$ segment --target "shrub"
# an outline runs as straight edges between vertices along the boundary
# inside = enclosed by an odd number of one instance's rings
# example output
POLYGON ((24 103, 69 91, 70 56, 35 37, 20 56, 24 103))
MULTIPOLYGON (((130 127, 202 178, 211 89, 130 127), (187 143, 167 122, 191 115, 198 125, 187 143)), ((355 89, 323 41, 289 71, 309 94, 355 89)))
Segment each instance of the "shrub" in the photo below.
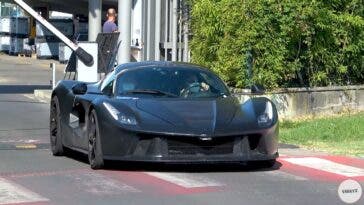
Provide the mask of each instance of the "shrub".
POLYGON ((191 43, 192 61, 209 67, 219 74, 232 87, 245 87, 252 83, 262 84, 268 88, 295 86, 317 86, 359 84, 364 83, 364 6, 361 0, 323 0, 319 1, 311 0, 190 0, 192 11, 192 31, 193 37, 191 43), (252 78, 249 77, 249 62, 251 62, 252 70, 252 78))

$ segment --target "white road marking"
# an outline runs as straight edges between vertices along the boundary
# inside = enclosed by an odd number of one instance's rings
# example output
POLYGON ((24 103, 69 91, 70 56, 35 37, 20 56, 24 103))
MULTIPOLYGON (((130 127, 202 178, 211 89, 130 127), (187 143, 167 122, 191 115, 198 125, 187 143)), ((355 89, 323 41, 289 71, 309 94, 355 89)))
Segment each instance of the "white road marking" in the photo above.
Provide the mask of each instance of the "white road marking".
POLYGON ((183 173, 170 173, 150 172, 146 172, 146 174, 153 176, 158 178, 175 184, 181 186, 185 188, 192 188, 209 187, 222 186, 224 185, 218 182, 207 178, 203 176, 199 176, 195 174, 183 173))
POLYGON ((286 161, 290 163, 315 169, 324 171, 344 176, 349 177, 355 177, 364 176, 364 169, 359 168, 351 166, 341 164, 324 159, 313 157, 304 157, 300 158, 284 158, 280 160, 286 161))
POLYGON ((303 181, 307 181, 308 179, 304 177, 298 176, 288 173, 281 171, 275 170, 277 171, 273 171, 265 172, 263 173, 266 174, 270 176, 276 177, 289 180, 303 181))
POLYGON ((41 141, 39 140, 34 140, 30 139, 26 140, 18 139, 20 140, 0 140, 1 143, 22 143, 27 144, 38 143, 41 141))
POLYGON ((48 103, 49 103, 49 101, 44 99, 42 99, 39 97, 37 97, 33 94, 23 94, 23 96, 24 96, 30 99, 30 100, 34 100, 35 102, 48 103))
POLYGON ((35 94, 24 94, 22 95, 32 100, 36 100, 35 96, 33 95, 35 94))
POLYGON ((1 78, 0 79, 0 83, 8 83, 9 81, 7 79, 1 78))
POLYGON ((89 172, 85 173, 72 173, 65 175, 71 178, 80 189, 93 194, 100 195, 117 195, 121 193, 137 192, 141 192, 141 191, 133 187, 103 175, 96 173, 92 172, 89 172))
POLYGON ((31 191, 27 190, 27 189, 2 178, 0 178, 0 205, 8 204, 25 203, 44 202, 49 200, 31 191))

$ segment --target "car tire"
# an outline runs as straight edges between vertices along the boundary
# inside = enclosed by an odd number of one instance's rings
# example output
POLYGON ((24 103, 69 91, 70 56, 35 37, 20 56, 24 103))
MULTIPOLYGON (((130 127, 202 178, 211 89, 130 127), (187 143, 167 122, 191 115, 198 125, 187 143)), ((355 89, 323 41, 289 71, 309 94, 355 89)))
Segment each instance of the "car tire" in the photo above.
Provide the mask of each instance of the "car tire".
POLYGON ((51 101, 50 106, 50 142, 52 154, 55 156, 62 156, 64 153, 63 145, 62 140, 61 120, 59 101, 57 96, 54 96, 51 101))
POLYGON ((101 146, 99 130, 99 126, 97 118, 96 111, 92 110, 90 115, 89 115, 87 131, 88 141, 88 157, 90 165, 92 169, 100 169, 104 167, 104 163, 101 146))

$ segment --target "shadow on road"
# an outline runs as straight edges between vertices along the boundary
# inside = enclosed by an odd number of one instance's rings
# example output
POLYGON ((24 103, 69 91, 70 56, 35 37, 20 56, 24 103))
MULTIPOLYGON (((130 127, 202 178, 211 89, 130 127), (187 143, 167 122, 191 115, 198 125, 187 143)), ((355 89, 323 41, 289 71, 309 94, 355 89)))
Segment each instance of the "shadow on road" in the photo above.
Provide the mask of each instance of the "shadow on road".
MULTIPOLYGON (((196 173, 219 172, 245 172, 266 171, 270 171, 279 170, 282 165, 279 161, 275 162, 274 166, 267 168, 267 165, 263 163, 251 162, 253 163, 210 163, 188 164, 175 164, 171 163, 149 162, 127 162, 111 161, 107 161, 105 168, 106 170, 115 171, 146 171, 169 172, 187 172, 196 173)), ((87 155, 67 149, 66 156, 80 162, 88 164, 88 160, 87 155)))
POLYGON ((25 94, 34 93, 34 90, 41 90, 52 89, 51 85, 0 85, 0 94, 25 94))
POLYGON ((147 171, 170 172, 187 172, 196 173, 219 172, 244 172, 267 171, 272 171, 280 169, 280 167, 283 165, 277 161, 273 167, 266 168, 268 167, 264 164, 254 163, 209 163, 189 164, 156 163, 126 162, 108 162, 106 168, 106 169, 110 170, 135 171, 147 171))

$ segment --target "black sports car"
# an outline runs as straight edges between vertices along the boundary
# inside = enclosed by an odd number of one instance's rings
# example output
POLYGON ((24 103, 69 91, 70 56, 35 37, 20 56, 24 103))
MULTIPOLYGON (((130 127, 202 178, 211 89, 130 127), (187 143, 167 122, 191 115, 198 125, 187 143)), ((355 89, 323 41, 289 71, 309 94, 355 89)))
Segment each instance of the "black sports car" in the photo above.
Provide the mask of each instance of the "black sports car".
POLYGON ((195 65, 169 62, 139 62, 125 64, 118 66, 101 81, 96 83, 87 83, 75 81, 60 81, 52 94, 50 114, 50 137, 52 153, 56 155, 62 155, 65 147, 88 154, 90 165, 95 169, 103 167, 105 160, 187 163, 226 162, 240 162, 259 161, 268 165, 272 166, 278 156, 277 146, 278 138, 278 116, 275 106, 269 99, 262 97, 254 97, 242 104, 233 96, 220 78, 209 70, 195 65))

